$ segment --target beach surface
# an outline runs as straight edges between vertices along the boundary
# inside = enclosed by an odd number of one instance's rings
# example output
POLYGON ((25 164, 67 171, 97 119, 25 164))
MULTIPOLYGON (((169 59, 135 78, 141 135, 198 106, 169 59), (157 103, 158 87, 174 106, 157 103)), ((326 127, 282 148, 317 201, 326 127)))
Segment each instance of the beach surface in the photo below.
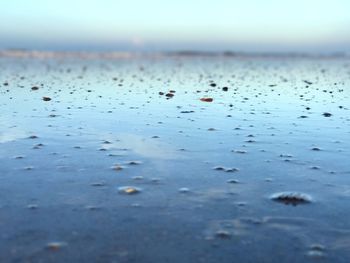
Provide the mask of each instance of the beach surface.
POLYGON ((0 55, 0 262, 256 262, 350 262, 350 60, 346 57, 230 56, 176 55, 134 56, 126 54, 99 56, 48 54, 20 52, 0 55))

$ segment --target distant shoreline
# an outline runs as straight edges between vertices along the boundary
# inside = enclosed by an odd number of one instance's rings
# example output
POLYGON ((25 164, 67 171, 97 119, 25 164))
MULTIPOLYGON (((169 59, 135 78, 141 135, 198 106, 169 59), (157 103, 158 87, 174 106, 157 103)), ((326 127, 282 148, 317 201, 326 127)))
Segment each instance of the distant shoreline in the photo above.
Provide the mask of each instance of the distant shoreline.
POLYGON ((0 57, 21 58, 70 58, 93 59, 118 59, 141 58, 146 57, 150 58, 171 57, 216 57, 255 58, 311 58, 315 59, 336 58, 350 58, 350 54, 343 52, 339 52, 324 54, 305 53, 297 52, 241 52, 225 51, 219 52, 213 51, 193 51, 189 50, 177 51, 147 52, 135 52, 113 51, 104 52, 92 51, 46 51, 36 50, 14 49, 7 49, 3 50, 0 50, 0 57))

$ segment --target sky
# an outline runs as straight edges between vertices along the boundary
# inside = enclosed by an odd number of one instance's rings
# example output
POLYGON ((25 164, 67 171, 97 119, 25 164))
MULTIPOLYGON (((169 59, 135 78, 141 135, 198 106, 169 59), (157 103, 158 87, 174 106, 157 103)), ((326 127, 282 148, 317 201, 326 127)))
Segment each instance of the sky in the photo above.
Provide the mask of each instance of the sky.
POLYGON ((211 51, 246 51, 269 52, 277 51, 334 52, 350 52, 350 0, 159 0, 0 0, 0 49, 17 48, 44 50, 76 50, 153 51, 188 50, 211 51))

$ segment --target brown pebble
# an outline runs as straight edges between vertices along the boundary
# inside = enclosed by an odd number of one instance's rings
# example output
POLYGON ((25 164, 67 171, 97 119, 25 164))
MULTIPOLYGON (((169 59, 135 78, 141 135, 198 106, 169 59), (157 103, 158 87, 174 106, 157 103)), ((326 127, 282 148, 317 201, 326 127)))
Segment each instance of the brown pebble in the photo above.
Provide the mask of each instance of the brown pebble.
POLYGON ((213 100, 213 98, 201 98, 200 100, 204 102, 212 102, 213 100))

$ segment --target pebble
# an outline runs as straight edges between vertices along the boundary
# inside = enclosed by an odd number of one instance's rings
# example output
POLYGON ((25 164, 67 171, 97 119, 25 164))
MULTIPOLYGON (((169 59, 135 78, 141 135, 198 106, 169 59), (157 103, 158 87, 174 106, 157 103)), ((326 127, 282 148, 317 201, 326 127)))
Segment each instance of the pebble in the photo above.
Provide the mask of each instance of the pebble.
POLYGON ((244 154, 248 152, 244 150, 243 150, 233 150, 231 151, 235 153, 244 154))
POLYGON ((213 98, 201 98, 200 100, 203 102, 213 102, 213 98))
POLYGON ((143 162, 139 161, 129 161, 128 164, 131 165, 139 165, 143 162))
POLYGON ((240 182, 239 181, 235 179, 230 179, 225 182, 232 184, 236 184, 240 182))
POLYGON ((46 248, 53 251, 57 251, 61 249, 63 247, 67 246, 67 243, 65 242, 60 242, 54 241, 56 242, 51 242, 47 243, 46 248))
POLYGON ((34 210, 38 208, 38 205, 36 204, 31 204, 27 205, 27 208, 30 209, 34 210))
POLYGON ((118 188, 118 191, 120 194, 131 195, 137 194, 141 192, 141 189, 133 186, 123 186, 118 188))
POLYGON ((101 187, 99 186, 104 186, 107 184, 104 182, 95 182, 90 184, 92 185, 90 186, 101 187))
POLYGON ((223 239, 230 239, 231 237, 231 233, 227 231, 223 230, 220 230, 216 232, 215 235, 217 237, 223 239))
POLYGON ((191 190, 189 188, 183 187, 184 188, 180 188, 177 190, 181 193, 187 193, 191 190))
POLYGON ((118 165, 116 165, 112 167, 113 170, 118 171, 125 169, 123 168, 125 167, 118 165))
POLYGON ((307 256, 312 257, 310 258, 320 259, 325 257, 325 247, 323 245, 319 244, 314 244, 310 246, 310 250, 307 252, 307 256))
POLYGON ((302 193, 296 192, 278 192, 280 193, 275 193, 270 196, 270 199, 274 201, 283 203, 287 205, 291 204, 291 205, 295 206, 301 204, 311 203, 312 201, 312 199, 310 195, 302 193))
POLYGON ((237 168, 227 168, 226 167, 225 172, 237 172, 240 170, 237 168))

